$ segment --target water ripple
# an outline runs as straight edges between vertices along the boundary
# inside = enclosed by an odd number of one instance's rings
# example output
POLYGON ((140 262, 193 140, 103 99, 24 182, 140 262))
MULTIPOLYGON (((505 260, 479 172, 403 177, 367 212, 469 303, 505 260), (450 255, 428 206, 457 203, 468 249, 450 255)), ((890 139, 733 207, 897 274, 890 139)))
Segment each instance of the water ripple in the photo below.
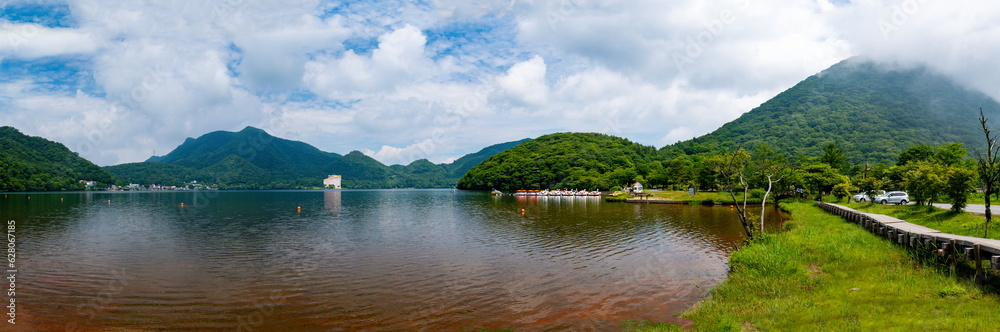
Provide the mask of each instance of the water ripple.
POLYGON ((88 329, 234 330, 242 326, 258 331, 399 330, 452 331, 510 327, 543 331, 580 330, 615 330, 623 319, 684 323, 675 317, 726 276, 728 251, 742 232, 730 211, 696 206, 659 206, 604 203, 598 199, 555 198, 530 200, 443 191, 341 191, 333 192, 224 192, 194 208, 179 209, 179 203, 193 201, 188 194, 73 197, 64 201, 48 200, 11 216, 24 220, 48 210, 38 223, 22 225, 26 233, 24 271, 31 271, 19 301, 32 304, 33 316, 43 326, 69 321, 88 329), (117 204, 100 203, 112 198, 117 204))

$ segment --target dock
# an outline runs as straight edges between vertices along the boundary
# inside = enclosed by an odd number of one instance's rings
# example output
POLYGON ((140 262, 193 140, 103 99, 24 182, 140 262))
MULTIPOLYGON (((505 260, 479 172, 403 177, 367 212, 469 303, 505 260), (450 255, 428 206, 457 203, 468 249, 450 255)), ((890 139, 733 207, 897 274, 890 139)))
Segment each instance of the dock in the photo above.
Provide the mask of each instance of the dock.
POLYGON ((938 255, 956 260, 961 259, 974 262, 978 275, 983 272, 982 261, 989 260, 993 270, 1000 270, 1000 240, 973 237, 950 234, 885 215, 868 213, 856 210, 841 205, 819 202, 818 206, 828 212, 839 216, 868 230, 874 234, 888 239, 904 247, 932 252, 938 255))

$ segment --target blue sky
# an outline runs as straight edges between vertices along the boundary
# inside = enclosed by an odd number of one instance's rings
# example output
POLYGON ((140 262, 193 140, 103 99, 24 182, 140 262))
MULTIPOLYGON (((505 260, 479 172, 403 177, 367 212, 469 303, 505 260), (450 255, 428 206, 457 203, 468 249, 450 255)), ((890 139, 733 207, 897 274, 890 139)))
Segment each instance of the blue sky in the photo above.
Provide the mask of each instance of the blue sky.
POLYGON ((67 0, 0 1, 0 125, 11 125, 28 134, 56 140, 101 166, 138 161, 170 151, 186 139, 214 131, 256 126, 280 137, 304 141, 326 151, 341 153, 359 150, 391 165, 421 159, 446 162, 489 145, 562 131, 603 132, 657 147, 706 134, 803 79, 851 56, 863 56, 889 65, 927 64, 975 89, 997 97, 999 67, 994 62, 1000 52, 1000 7, 991 1, 937 2, 917 0, 887 1, 791 0, 651 1, 570 0, 426 1, 308 1, 232 0, 209 2, 187 2, 67 0))

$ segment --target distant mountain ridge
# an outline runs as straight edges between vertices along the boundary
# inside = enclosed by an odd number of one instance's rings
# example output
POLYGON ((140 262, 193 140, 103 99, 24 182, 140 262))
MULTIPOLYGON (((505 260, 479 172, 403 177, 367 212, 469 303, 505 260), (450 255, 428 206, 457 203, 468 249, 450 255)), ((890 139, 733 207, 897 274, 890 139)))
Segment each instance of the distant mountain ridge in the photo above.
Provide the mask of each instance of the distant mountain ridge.
POLYGON ((992 126, 1000 126, 1000 104, 983 93, 959 86, 950 79, 924 67, 906 68, 892 68, 852 57, 804 80, 757 107, 706 135, 664 147, 668 154, 694 154, 732 148, 740 142, 749 147, 765 142, 778 152, 791 156, 819 156, 822 147, 831 142, 843 149, 849 161, 855 164, 870 162, 894 163, 900 152, 910 146, 921 144, 934 145, 949 142, 960 142, 971 149, 983 143, 977 119, 980 106, 993 121, 992 126))
POLYGON ((153 156, 145 162, 110 166, 105 168, 114 175, 131 183, 154 183, 162 185, 181 185, 189 181, 219 184, 222 189, 267 189, 319 187, 324 177, 330 174, 343 175, 343 188, 440 188, 453 187, 465 172, 480 161, 523 141, 498 144, 461 158, 450 164, 434 164, 422 158, 407 165, 387 166, 356 150, 344 155, 322 151, 306 143, 275 137, 258 128, 247 127, 238 132, 218 131, 209 133, 196 138, 190 138, 165 156, 153 156))

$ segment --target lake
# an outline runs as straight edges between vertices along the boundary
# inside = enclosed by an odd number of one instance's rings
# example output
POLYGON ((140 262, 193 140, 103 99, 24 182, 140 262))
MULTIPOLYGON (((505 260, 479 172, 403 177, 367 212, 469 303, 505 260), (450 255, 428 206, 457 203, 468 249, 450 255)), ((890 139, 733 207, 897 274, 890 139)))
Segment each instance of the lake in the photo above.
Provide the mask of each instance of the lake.
MULTIPOLYGON (((737 217, 728 207, 608 203, 597 197, 491 197, 487 193, 444 190, 346 190, 342 191, 302 191, 75 193, 3 194, 0 200, 0 219, 15 222, 17 238, 17 328, 25 330, 119 330, 372 331, 422 330, 443 331, 513 328, 519 331, 618 330, 622 320, 647 320, 687 324, 677 317, 726 277, 728 253, 743 236, 737 217)), ((770 207, 772 225, 781 221, 770 207)))

